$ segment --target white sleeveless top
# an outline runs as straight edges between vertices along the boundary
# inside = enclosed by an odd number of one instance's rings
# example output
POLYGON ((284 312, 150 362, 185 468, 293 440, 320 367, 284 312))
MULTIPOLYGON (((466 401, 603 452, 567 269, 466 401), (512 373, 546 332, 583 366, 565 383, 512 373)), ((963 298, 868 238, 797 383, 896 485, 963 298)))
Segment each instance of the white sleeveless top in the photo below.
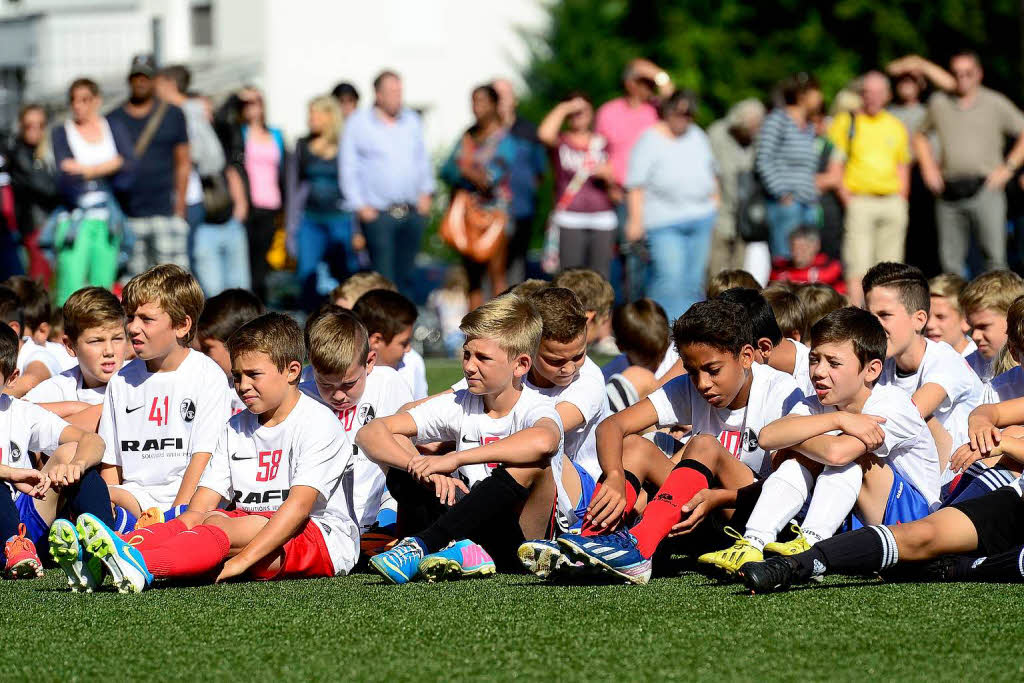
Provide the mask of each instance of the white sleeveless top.
MULTIPOLYGON (((93 166, 110 161, 118 156, 112 133, 106 118, 100 117, 101 136, 99 140, 92 142, 85 140, 72 120, 65 121, 64 126, 69 146, 76 161, 83 166, 93 166)), ((81 206, 90 206, 104 199, 105 193, 97 191, 87 191, 78 199, 81 206)))

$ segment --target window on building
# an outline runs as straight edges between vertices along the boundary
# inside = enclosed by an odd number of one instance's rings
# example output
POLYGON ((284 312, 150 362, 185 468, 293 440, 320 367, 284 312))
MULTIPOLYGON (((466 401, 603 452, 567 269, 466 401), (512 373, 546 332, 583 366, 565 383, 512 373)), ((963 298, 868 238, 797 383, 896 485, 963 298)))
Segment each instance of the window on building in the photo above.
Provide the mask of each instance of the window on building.
POLYGON ((212 1, 204 1, 200 0, 192 3, 191 10, 191 29, 192 45, 195 47, 213 47, 213 14, 212 1))

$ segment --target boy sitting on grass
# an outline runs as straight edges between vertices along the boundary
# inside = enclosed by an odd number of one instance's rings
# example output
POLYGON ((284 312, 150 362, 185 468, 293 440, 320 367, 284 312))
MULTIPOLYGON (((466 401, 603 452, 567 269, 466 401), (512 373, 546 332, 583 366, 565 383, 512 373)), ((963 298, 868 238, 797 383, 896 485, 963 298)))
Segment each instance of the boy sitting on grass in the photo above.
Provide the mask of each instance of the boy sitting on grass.
POLYGON ((221 426, 215 451, 189 503, 188 510, 175 519, 144 528, 124 540, 93 515, 81 515, 76 526, 65 520, 58 522, 64 533, 56 551, 70 553, 79 549, 102 562, 119 592, 140 592, 156 579, 183 579, 215 576, 217 583, 240 576, 260 580, 328 577, 347 574, 358 559, 358 529, 351 516, 351 444, 328 409, 298 390, 304 352, 300 327, 285 314, 270 313, 245 324, 228 341, 236 390, 247 408, 221 426), (230 512, 217 507, 231 503, 230 512))
POLYGON ((371 566, 392 583, 404 584, 422 574, 429 580, 494 573, 495 565, 487 553, 494 554, 502 566, 517 567, 516 550, 525 539, 543 537, 551 518, 556 489, 551 460, 562 457, 562 424, 552 400, 536 392, 524 390, 523 379, 529 373, 542 338, 543 320, 531 303, 512 293, 496 298, 468 314, 460 326, 466 337, 462 364, 469 389, 439 395, 404 412, 371 422, 358 432, 356 442, 372 460, 387 468, 388 489, 398 502, 400 527, 408 534, 396 547, 371 559, 371 566), (427 443, 455 442, 457 450, 446 455, 420 456, 406 439, 427 443))
POLYGON ((1012 271, 1003 270, 988 272, 972 280, 962 291, 959 298, 960 306, 971 329, 971 336, 978 348, 965 359, 983 382, 989 382, 995 375, 994 368, 995 362, 1007 341, 1007 313, 1013 301, 1024 294, 1024 279, 1012 271))
POLYGON ((930 305, 928 322, 925 328, 925 335, 934 342, 944 341, 965 358, 976 350, 977 346, 969 336, 970 328, 960 306, 959 297, 967 283, 963 278, 958 275, 947 273, 929 279, 930 305))
POLYGON ((224 372, 228 379, 228 384, 231 389, 231 414, 235 415, 246 408, 233 390, 231 361, 226 344, 231 335, 244 324, 264 314, 264 306, 257 296, 247 290, 235 288, 225 290, 207 300, 198 319, 194 346, 218 365, 224 372))
POLYGON ((757 436, 760 446, 777 451, 776 460, 787 457, 767 480, 746 525, 746 533, 729 549, 703 555, 697 561, 716 566, 734 575, 748 562, 762 560, 764 551, 790 555, 808 548, 810 544, 832 536, 855 507, 861 520, 869 524, 903 523, 923 517, 939 506, 939 476, 938 455, 929 430, 908 395, 897 387, 876 385, 885 357, 886 335, 877 318, 863 309, 848 307, 827 315, 812 328, 811 372, 815 393, 796 405, 788 415, 763 427, 757 436), (811 498, 799 537, 788 543, 774 543, 778 534, 811 498))
POLYGON ((679 357, 671 341, 670 323, 663 308, 651 299, 642 299, 616 307, 612 317, 612 325, 616 342, 622 353, 601 368, 605 378, 609 403, 612 412, 617 412, 636 403, 658 388, 660 382, 673 372, 680 374, 676 367, 679 357))

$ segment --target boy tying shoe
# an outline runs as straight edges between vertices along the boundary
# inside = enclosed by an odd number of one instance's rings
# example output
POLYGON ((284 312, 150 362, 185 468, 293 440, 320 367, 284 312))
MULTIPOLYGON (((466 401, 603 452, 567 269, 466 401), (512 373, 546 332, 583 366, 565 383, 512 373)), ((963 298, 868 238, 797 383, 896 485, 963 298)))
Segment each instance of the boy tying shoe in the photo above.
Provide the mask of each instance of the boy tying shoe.
POLYGON ((795 406, 789 415, 761 428, 758 442, 767 449, 796 451, 775 456, 787 458, 766 481, 746 526, 746 532, 731 548, 699 557, 698 562, 714 565, 733 575, 746 563, 763 559, 763 551, 790 555, 805 549, 812 543, 831 537, 855 507, 861 520, 869 524, 906 522, 919 519, 939 506, 938 456, 928 428, 907 394, 895 387, 874 385, 882 370, 886 346, 885 332, 874 315, 861 309, 850 307, 829 314, 812 328, 811 373, 816 393, 795 406), (788 543, 774 544, 776 536, 801 509, 809 496, 811 500, 799 538, 788 543))
POLYGON ((930 306, 928 322, 925 328, 925 336, 936 342, 944 341, 965 358, 976 350, 977 346, 968 335, 970 329, 959 303, 959 297, 967 283, 963 278, 958 275, 947 273, 935 277, 929 280, 930 306))
MULTIPOLYGON (((597 429, 598 455, 604 474, 587 512, 581 536, 564 535, 557 539, 568 557, 634 583, 648 583, 655 551, 666 536, 689 534, 715 508, 726 518, 745 519, 758 489, 756 482, 771 471, 768 453, 756 438, 761 427, 783 415, 803 397, 792 376, 755 362, 750 321, 741 305, 718 299, 696 303, 674 324, 673 335, 687 374, 674 379, 642 401, 604 420, 597 429), (654 425, 692 424, 694 435, 672 461, 658 447, 640 435, 654 425), (610 533, 633 508, 645 481, 660 487, 644 510, 643 520, 631 529, 610 533)), ((722 547, 721 535, 714 531, 690 542, 698 547, 722 547)))
POLYGON ((126 542, 93 515, 80 515, 76 528, 62 521, 71 536, 68 546, 84 546, 86 553, 102 561, 120 592, 140 592, 154 579, 176 579, 207 576, 219 569, 218 582, 245 575, 257 580, 343 576, 353 567, 358 555, 358 530, 350 515, 351 445, 328 409, 297 390, 304 352, 300 328, 290 317, 272 312, 242 326, 229 340, 235 385, 247 409, 221 427, 217 446, 185 513, 175 519, 139 530, 126 542), (234 503, 232 512, 216 509, 223 503, 234 503))
POLYGON ((542 336, 543 322, 531 303, 514 294, 498 297, 466 315, 460 327, 466 336, 462 364, 469 389, 438 395, 404 413, 373 421, 358 432, 356 441, 373 461, 388 468, 388 488, 398 501, 401 528, 414 532, 391 550, 371 559, 371 566, 393 583, 406 583, 422 573, 430 580, 494 573, 495 565, 488 555, 467 541, 472 538, 497 557, 502 566, 517 566, 516 551, 525 538, 541 538, 551 518, 552 500, 557 498, 563 515, 573 513, 562 505, 571 498, 553 478, 551 460, 562 457, 562 424, 552 401, 537 392, 523 390, 523 378, 529 373, 542 336), (395 437, 401 436, 423 443, 454 441, 458 450, 445 455, 423 456, 395 437), (458 492, 467 493, 458 503, 458 492))
POLYGON ((78 361, 75 366, 42 382, 25 395, 25 400, 35 403, 89 431, 95 431, 99 420, 106 387, 111 378, 121 369, 128 346, 125 328, 125 317, 121 304, 113 294, 100 287, 87 287, 77 291, 68 298, 63 307, 65 333, 63 339, 67 352, 78 361))
MULTIPOLYGON (((33 404, 7 395, 0 395, 0 538, 5 539, 5 575, 11 578, 28 578, 42 575, 42 566, 35 547, 45 538, 58 509, 66 506, 72 515, 92 511, 110 518, 110 505, 105 486, 95 470, 59 462, 53 457, 39 470, 33 466, 31 451, 51 455, 62 445, 70 443, 85 460, 98 461, 103 452, 103 443, 98 437, 69 424, 51 412, 33 404)), ((15 332, 6 326, 0 326, 0 381, 4 384, 14 373, 20 341, 15 332)))
POLYGON ((256 296, 247 290, 234 288, 226 290, 212 297, 206 301, 198 321, 194 345, 220 367, 228 378, 228 383, 231 388, 231 414, 234 415, 246 408, 233 390, 231 361, 226 344, 231 335, 244 324, 264 314, 264 306, 256 296))
MULTIPOLYGON (((393 368, 376 364, 376 353, 370 349, 366 329, 353 313, 334 306, 313 318, 308 326, 307 348, 313 379, 299 385, 302 391, 327 405, 334 413, 348 439, 352 440, 361 427, 373 420, 392 415, 413 399, 408 386, 393 368)), ((383 469, 367 458, 363 449, 356 447, 353 459, 354 481, 353 496, 355 519, 364 533, 377 521, 388 497, 383 469)), ((392 520, 386 514, 380 526, 385 526, 392 520)))
POLYGON ((969 283, 960 294, 959 304, 971 329, 971 336, 978 349, 965 358, 984 383, 990 381, 994 375, 994 364, 1000 352, 1007 342, 1007 329, 1006 318, 1009 307, 1015 299, 1024 294, 1024 279, 1008 270, 986 272, 969 283))
MULTIPOLYGON (((158 521, 181 510, 191 497, 230 412, 230 394, 221 369, 205 355, 190 348, 203 306, 203 294, 195 278, 178 266, 167 264, 154 267, 129 281, 124 288, 122 302, 128 318, 127 331, 136 357, 109 381, 98 431, 106 445, 101 473, 110 486, 112 503, 118 507, 116 530, 130 531, 143 511, 149 512, 147 521, 158 521)), ((81 462, 86 468, 97 463, 81 462)))
POLYGON ((913 266, 894 263, 880 263, 871 268, 863 277, 862 284, 868 310, 878 318, 887 336, 887 357, 877 384, 896 386, 908 394, 928 425, 938 449, 940 466, 945 482, 952 478, 946 467, 953 450, 967 441, 967 418, 983 397, 983 384, 953 348, 944 342, 935 342, 921 335, 929 317, 930 296, 927 282, 920 270, 913 266))

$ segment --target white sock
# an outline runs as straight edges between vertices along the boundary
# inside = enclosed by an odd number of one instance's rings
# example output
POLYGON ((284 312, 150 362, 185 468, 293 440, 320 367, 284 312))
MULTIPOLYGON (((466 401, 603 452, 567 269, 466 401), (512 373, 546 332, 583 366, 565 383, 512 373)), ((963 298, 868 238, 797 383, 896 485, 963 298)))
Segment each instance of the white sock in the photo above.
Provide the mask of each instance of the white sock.
POLYGON ((747 523, 744 538, 756 547, 763 550, 765 544, 774 541, 778 533, 800 510, 807 498, 814 482, 810 471, 793 458, 784 462, 764 482, 761 493, 747 523))
POLYGON ((863 480, 863 470, 856 462, 843 466, 826 466, 817 480, 809 508, 802 528, 810 544, 832 537, 856 504, 863 480))

